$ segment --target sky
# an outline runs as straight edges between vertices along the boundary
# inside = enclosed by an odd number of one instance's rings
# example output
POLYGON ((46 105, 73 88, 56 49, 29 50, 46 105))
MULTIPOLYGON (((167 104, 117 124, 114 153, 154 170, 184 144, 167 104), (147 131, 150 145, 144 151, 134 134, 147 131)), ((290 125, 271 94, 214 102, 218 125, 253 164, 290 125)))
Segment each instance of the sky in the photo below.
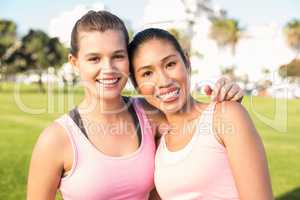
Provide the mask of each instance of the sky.
POLYGON ((283 25, 289 20, 293 18, 297 18, 300 19, 300 0, 215 0, 214 2, 219 5, 223 8, 228 11, 228 15, 235 18, 240 19, 242 24, 247 25, 266 24, 274 22, 283 25))
MULTIPOLYGON (((105 6, 106 8, 126 21, 130 21, 130 25, 137 31, 142 29, 145 24, 155 21, 177 18, 181 19, 183 15, 181 0, 50 0, 12 0, 8 1, 0 0, 0 18, 10 19, 16 22, 18 26, 18 35, 24 35, 31 28, 44 30, 51 36, 57 37, 68 46, 70 43, 70 32, 76 20, 90 9, 99 10, 105 6)), ((211 0, 214 7, 226 9, 229 17, 238 19, 242 27, 246 29, 249 39, 246 38, 239 42, 237 46, 236 63, 242 73, 247 73, 256 80, 260 78, 261 70, 266 67, 275 72, 279 66, 288 62, 294 57, 294 53, 287 47, 282 34, 282 27, 288 21, 295 18, 300 19, 300 0, 211 0)), ((204 70, 202 75, 206 76, 211 69, 211 76, 219 74, 219 65, 230 61, 231 55, 225 52, 219 55, 215 42, 208 38, 206 33, 205 37, 193 43, 200 44, 197 48, 204 57, 199 64, 199 69, 204 70)), ((210 28, 200 21, 200 26, 197 30, 203 28, 208 30, 210 28)))
MULTIPOLYGON (((5 18, 14 20, 18 26, 18 32, 21 34, 25 33, 30 28, 36 28, 49 31, 49 26, 52 19, 60 15, 66 11, 74 9, 78 5, 92 5, 101 2, 107 6, 112 12, 124 19, 129 19, 134 25, 142 18, 146 4, 150 0, 62 0, 26 0, 28 1, 20 0, 12 0, 8 1, 4 0, 0 0, 0 18, 5 18)), ((213 4, 226 10, 227 10, 229 16, 239 19, 242 25, 246 26, 253 25, 266 24, 274 22, 283 25, 289 20, 293 18, 300 18, 300 0, 212 0, 213 4)))
POLYGON ((111 11, 119 16, 124 19, 128 19, 133 21, 137 19, 143 15, 143 9, 145 5, 147 0, 62 0, 25 0, 9 0, 11 1, 0 0, 0 18, 11 19, 17 23, 18 27, 18 32, 22 34, 26 32, 29 28, 37 28, 48 32, 51 19, 55 18, 65 12, 73 9, 78 5, 84 5, 89 6, 101 2, 107 6, 111 11))

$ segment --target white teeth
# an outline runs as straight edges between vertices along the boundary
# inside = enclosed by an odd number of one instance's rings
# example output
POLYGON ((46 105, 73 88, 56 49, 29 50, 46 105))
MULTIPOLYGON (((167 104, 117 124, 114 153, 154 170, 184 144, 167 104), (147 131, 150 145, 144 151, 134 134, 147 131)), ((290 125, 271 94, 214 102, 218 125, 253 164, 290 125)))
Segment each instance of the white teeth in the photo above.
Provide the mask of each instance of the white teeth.
POLYGON ((179 89, 176 90, 162 95, 159 95, 159 98, 163 99, 167 99, 173 97, 177 97, 179 94, 179 89))
POLYGON ((118 78, 114 78, 116 79, 104 80, 105 79, 100 80, 102 79, 96 81, 100 82, 98 83, 105 84, 114 84, 118 82, 118 78))

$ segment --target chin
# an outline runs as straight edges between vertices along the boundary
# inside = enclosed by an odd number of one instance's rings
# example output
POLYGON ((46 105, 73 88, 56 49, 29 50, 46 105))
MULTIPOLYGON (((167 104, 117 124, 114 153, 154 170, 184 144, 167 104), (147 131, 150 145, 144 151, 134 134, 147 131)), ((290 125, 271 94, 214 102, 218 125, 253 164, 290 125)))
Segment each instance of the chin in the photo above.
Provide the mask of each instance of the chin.
POLYGON ((156 104, 157 105, 153 105, 156 107, 164 113, 167 114, 174 114, 178 112, 183 108, 184 104, 181 99, 177 99, 179 100, 176 102, 171 103, 167 103, 160 101, 154 104, 156 104))
POLYGON ((174 114, 180 111, 182 107, 181 105, 175 104, 176 105, 168 106, 162 106, 160 110, 164 113, 167 114, 174 114))

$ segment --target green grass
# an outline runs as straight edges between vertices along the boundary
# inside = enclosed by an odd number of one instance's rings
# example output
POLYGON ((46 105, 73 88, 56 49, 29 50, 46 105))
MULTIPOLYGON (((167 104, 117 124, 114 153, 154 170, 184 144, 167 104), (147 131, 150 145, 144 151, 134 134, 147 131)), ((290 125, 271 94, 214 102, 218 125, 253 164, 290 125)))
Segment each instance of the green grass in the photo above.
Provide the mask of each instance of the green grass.
MULTIPOLYGON (((25 199, 26 193, 26 185, 28 169, 32 149, 40 132, 57 117, 68 110, 74 105, 69 104, 70 99, 77 103, 83 95, 79 87, 71 93, 71 99, 65 94, 57 90, 54 92, 53 99, 49 100, 48 96, 37 92, 37 87, 22 85, 21 89, 22 93, 19 96, 20 101, 18 106, 16 99, 19 97, 13 94, 14 85, 5 85, 0 93, 0 193, 0 199, 11 200, 16 200, 25 199), (36 109, 46 109, 42 114, 29 114, 23 111, 20 106, 21 101, 27 108, 36 109)), ((258 130, 261 135, 266 149, 272 181, 273 190, 275 195, 278 200, 293 200, 300 199, 300 136, 299 132, 300 128, 300 123, 298 115, 300 112, 300 100, 287 100, 288 107, 287 114, 288 118, 287 125, 287 132, 281 132, 265 124, 254 114, 254 110, 265 117, 274 118, 275 110, 275 100, 268 98, 254 97, 252 106, 249 98, 244 98, 243 103, 249 111, 258 130)), ((278 120, 274 125, 279 125, 285 122, 278 120)), ((284 117, 284 111, 279 114, 284 117)), ((280 105, 284 105, 284 101, 282 101, 280 105)))

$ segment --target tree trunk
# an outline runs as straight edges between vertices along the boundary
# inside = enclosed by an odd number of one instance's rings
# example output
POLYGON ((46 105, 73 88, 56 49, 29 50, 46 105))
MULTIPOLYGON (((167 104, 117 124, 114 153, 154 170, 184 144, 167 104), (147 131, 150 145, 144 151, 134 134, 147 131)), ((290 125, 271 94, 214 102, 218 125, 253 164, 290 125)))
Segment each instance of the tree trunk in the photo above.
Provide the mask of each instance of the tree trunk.
POLYGON ((46 91, 43 84, 42 79, 42 71, 40 71, 38 72, 39 78, 38 83, 39 87, 39 91, 43 93, 47 92, 46 91))
POLYGON ((2 63, 0 59, 0 91, 2 91, 2 84, 3 76, 2 78, 3 74, 3 71, 2 68, 3 70, 2 66, 3 68, 2 63))

